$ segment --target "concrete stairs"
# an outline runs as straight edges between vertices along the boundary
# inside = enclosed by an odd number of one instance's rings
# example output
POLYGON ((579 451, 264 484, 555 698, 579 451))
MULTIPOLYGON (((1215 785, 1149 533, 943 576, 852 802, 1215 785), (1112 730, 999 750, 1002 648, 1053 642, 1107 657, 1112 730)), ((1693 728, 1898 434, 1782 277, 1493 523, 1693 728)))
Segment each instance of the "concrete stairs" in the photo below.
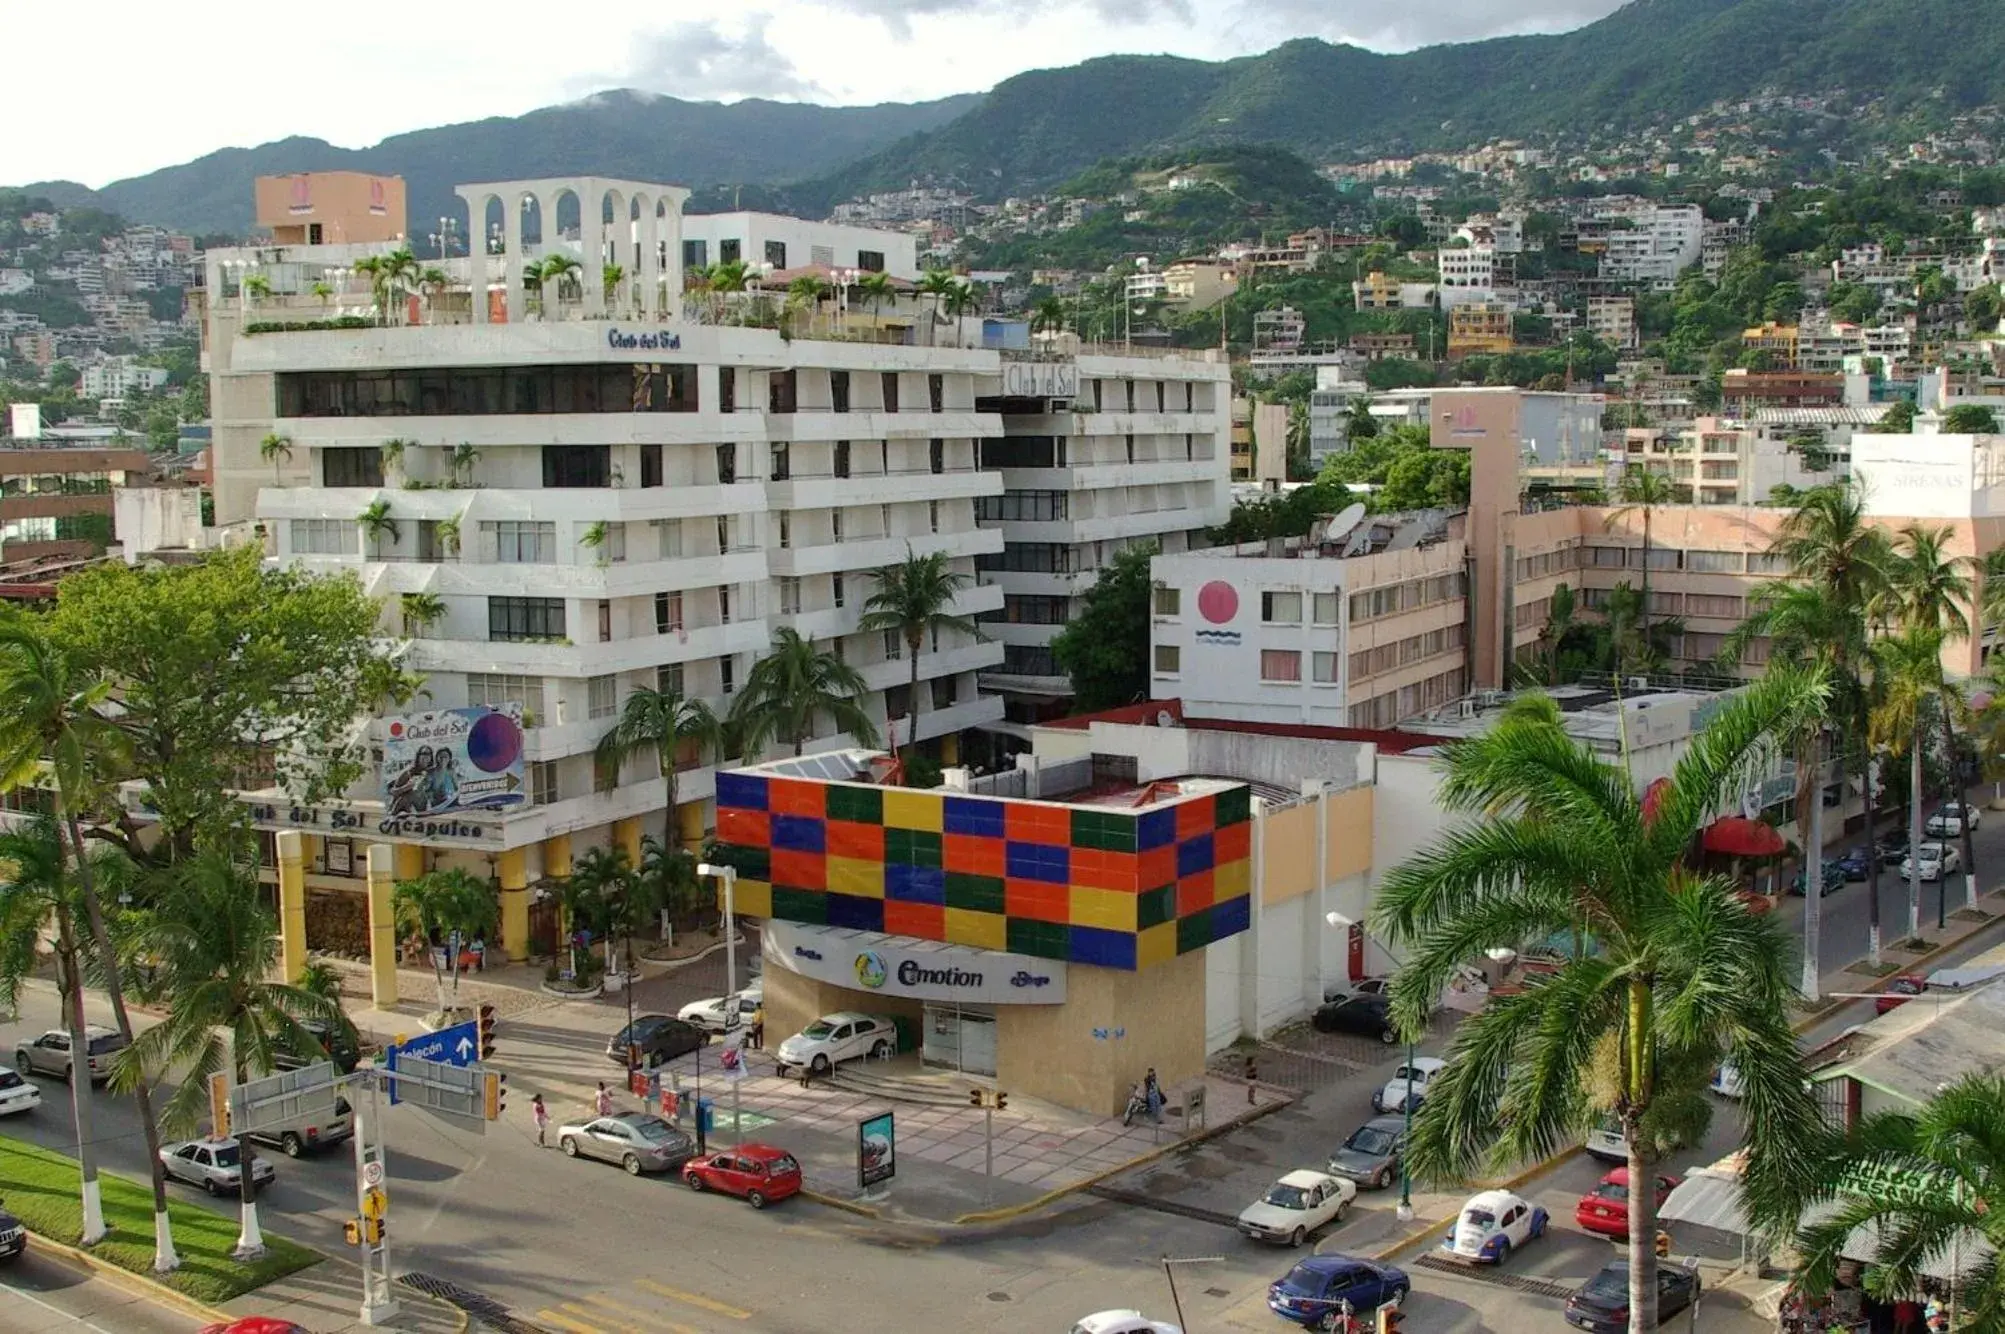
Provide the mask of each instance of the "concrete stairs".
POLYGON ((991 1081, 954 1072, 928 1070, 905 1061, 891 1063, 856 1060, 837 1066, 826 1081, 833 1087, 891 1101, 945 1107, 969 1107, 969 1089, 991 1087, 991 1081))

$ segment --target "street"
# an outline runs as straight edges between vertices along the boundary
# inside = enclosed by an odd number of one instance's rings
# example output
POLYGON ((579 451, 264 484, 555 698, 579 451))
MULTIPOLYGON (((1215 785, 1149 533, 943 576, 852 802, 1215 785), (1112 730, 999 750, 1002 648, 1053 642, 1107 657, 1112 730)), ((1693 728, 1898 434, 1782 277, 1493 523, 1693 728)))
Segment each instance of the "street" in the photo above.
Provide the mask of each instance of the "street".
POLYGON ((10 1263, 0 1263, 0 1310, 5 1313, 4 1328, 11 1334, 193 1334, 197 1323, 42 1250, 31 1245, 29 1252, 10 1263))

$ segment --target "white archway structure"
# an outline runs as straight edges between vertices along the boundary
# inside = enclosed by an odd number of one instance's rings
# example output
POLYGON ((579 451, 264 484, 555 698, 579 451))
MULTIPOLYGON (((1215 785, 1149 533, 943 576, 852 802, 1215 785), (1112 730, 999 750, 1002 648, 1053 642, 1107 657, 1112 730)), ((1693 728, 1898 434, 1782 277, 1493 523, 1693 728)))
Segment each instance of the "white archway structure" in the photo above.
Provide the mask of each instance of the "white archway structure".
POLYGON ((457 186, 455 193, 468 206, 470 236, 481 235, 492 202, 500 202, 503 221, 502 254, 487 255, 485 244, 470 246, 469 267, 474 321, 488 323, 497 259, 507 322, 521 322, 529 315, 523 278, 527 260, 522 234, 523 203, 533 199, 541 221, 545 250, 562 243, 557 239, 557 201, 568 192, 578 199, 582 303, 585 318, 604 318, 609 314, 603 274, 608 263, 619 264, 627 276, 614 292, 613 313, 622 319, 679 320, 683 280, 681 218, 689 190, 677 186, 595 177, 579 177, 479 183, 457 186), (612 205, 612 222, 605 221, 608 202, 612 205))

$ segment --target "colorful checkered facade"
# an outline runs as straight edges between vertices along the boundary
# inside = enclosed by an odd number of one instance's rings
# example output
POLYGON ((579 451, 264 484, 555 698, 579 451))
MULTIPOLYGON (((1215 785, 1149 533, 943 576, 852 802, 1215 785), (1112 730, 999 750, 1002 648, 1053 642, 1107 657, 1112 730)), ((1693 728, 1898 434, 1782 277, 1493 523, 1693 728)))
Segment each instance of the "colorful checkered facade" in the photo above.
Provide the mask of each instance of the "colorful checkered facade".
POLYGON ((1160 803, 1135 811, 812 780, 741 771, 717 775, 717 856, 739 868, 735 905, 742 914, 866 930, 1126 970, 1157 964, 1248 929, 1252 886, 1250 792, 1245 786, 1160 803))

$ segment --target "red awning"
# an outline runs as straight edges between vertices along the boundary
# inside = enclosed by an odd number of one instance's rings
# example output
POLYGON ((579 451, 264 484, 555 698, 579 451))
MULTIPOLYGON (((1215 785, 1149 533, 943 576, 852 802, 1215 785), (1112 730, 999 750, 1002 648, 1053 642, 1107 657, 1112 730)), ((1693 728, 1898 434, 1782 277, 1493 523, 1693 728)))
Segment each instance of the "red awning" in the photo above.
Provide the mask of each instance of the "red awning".
POLYGON ((1646 827, 1653 824, 1659 812, 1659 808, 1670 788, 1669 778, 1661 777, 1647 785, 1641 801, 1641 808, 1643 820, 1646 827))
POLYGON ((1763 822, 1738 816, 1719 819, 1706 829, 1703 836, 1703 845, 1706 851, 1741 857, 1760 857, 1778 855, 1786 849, 1785 841, 1774 828, 1763 822))

